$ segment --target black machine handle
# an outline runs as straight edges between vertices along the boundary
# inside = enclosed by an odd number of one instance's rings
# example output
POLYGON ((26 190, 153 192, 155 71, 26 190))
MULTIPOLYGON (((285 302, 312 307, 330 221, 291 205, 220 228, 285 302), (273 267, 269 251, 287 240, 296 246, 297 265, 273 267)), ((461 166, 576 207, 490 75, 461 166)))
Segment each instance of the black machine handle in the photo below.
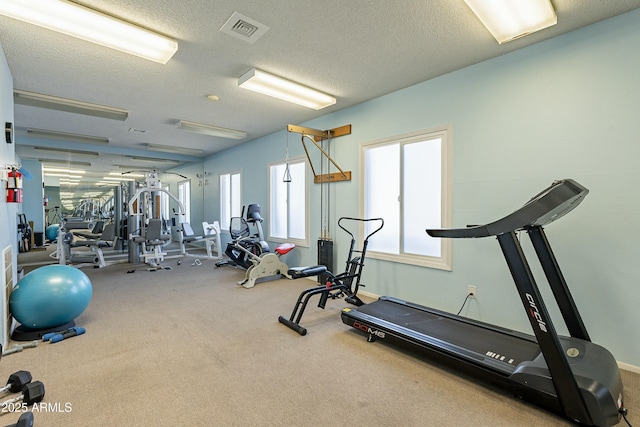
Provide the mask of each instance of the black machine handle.
POLYGON ((373 235, 382 229, 384 225, 384 220, 381 218, 368 218, 362 219, 364 218, 345 217, 341 217, 338 221, 338 226, 351 236, 352 239, 356 237, 340 223, 343 221, 349 221, 366 222, 379 221, 381 225, 375 230, 366 236, 365 240, 367 240, 373 235))
POLYGON ((465 228, 437 229, 427 229, 426 232, 433 237, 456 238, 474 238, 496 236, 514 231, 545 225, 560 218, 575 208, 590 191, 572 179, 564 179, 555 181, 547 188, 535 196, 519 209, 503 218, 488 224, 472 226, 465 228))

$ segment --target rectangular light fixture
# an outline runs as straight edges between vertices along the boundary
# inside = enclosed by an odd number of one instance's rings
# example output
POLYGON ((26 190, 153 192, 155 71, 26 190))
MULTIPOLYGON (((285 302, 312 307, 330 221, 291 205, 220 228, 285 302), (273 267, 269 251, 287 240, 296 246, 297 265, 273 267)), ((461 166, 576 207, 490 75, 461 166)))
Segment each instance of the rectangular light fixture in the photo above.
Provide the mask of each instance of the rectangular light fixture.
POLYGON ((47 147, 42 147, 34 146, 33 149, 40 151, 47 151, 64 153, 98 157, 100 153, 91 151, 79 150, 59 148, 47 147))
POLYGON ((153 151, 171 153, 178 154, 182 154, 194 156, 199 156, 203 154, 203 150, 199 149, 195 149, 183 147, 176 147, 164 145, 154 144, 144 144, 148 150, 153 151))
POLYGON ((44 176, 55 177, 71 178, 75 178, 79 179, 84 178, 80 175, 75 175, 66 173, 46 172, 45 171, 44 176))
POLYGON ((78 170, 66 168, 61 168, 43 167, 42 170, 44 172, 63 173, 77 175, 83 175, 87 172, 83 170, 78 170))
POLYGON ((103 118, 123 121, 127 119, 128 115, 128 111, 123 109, 96 104, 48 95, 20 90, 14 90, 14 101, 16 104, 67 112, 103 118))
POLYGON ((180 163, 180 161, 167 159, 162 159, 149 157, 139 156, 131 156, 130 159, 139 162, 147 162, 157 164, 176 164, 176 165, 180 163))
POLYGON ((327 107, 336 103, 336 98, 316 90, 257 69, 253 68, 239 78, 238 83, 239 87, 250 90, 310 108, 317 110, 327 107))
POLYGON ((163 64, 167 63, 177 50, 178 46, 177 41, 165 36, 70 1, 64 0, 1 0, 0 5, 0 14, 104 46, 163 64))
POLYGON ((92 164, 89 162, 83 162, 73 161, 54 159, 45 159, 41 158, 37 160, 42 163, 43 167, 47 167, 49 165, 57 165, 62 164, 67 166, 86 167, 91 167, 92 164))
POLYGON ((211 125, 194 122, 183 120, 179 120, 176 126, 179 129, 195 133, 232 139, 242 139, 246 137, 247 133, 242 131, 234 130, 211 125))
POLYGON ((61 140, 65 141, 86 143, 93 144, 100 144, 104 145, 109 143, 109 138, 94 136, 46 130, 29 128, 28 128, 26 130, 27 135, 42 138, 61 140))
POLYGON ((126 176, 116 177, 111 176, 107 176, 102 178, 103 181, 135 181, 137 180, 133 177, 126 176))
POLYGON ((550 0, 465 0, 466 3, 500 44, 505 43, 556 24, 557 16, 550 0))

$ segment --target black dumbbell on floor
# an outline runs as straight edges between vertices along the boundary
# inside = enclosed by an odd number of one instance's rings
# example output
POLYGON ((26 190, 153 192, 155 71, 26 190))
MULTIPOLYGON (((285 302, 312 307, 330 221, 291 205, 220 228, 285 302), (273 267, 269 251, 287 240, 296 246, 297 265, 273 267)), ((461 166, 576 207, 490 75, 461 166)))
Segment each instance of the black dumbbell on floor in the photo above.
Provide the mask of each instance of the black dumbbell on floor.
POLYGON ((34 381, 24 386, 21 392, 21 395, 5 401, 0 404, 0 408, 4 411, 6 411, 8 406, 21 402, 24 407, 24 405, 28 406, 39 402, 43 400, 45 393, 44 384, 40 381, 34 381))
POLYGON ((32 380, 31 372, 21 370, 15 372, 9 376, 9 378, 5 386, 0 388, 0 393, 10 392, 11 393, 15 393, 19 392, 23 389, 25 385, 29 384, 32 380))
POLYGON ((14 424, 6 426, 7 427, 32 427, 34 424, 34 417, 32 412, 24 412, 19 418, 16 424, 14 424))

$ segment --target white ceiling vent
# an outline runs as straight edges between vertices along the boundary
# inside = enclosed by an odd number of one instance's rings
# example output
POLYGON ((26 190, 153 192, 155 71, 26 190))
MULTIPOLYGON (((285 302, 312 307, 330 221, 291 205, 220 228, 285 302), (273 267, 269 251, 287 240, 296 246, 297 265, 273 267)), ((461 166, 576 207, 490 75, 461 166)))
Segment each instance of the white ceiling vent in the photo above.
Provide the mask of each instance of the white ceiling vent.
POLYGON ((268 31, 271 28, 237 12, 234 12, 231 16, 220 29, 220 31, 252 44, 268 31))

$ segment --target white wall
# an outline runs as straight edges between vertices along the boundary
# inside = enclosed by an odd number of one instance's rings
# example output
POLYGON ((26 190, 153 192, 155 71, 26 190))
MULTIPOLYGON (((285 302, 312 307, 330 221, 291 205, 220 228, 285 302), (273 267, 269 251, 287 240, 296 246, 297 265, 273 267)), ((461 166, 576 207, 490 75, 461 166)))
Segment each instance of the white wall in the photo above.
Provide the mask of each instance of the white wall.
MULTIPOLYGON (((547 234, 593 340, 609 348, 618 360, 640 367, 640 339, 635 327, 640 324, 640 312, 636 308, 639 274, 636 265, 640 259, 640 199, 637 188, 640 178, 640 122, 638 116, 640 93, 640 57, 636 54, 640 41, 640 9, 582 29, 317 119, 304 125, 325 130, 352 123, 352 134, 335 140, 331 151, 342 168, 353 172, 353 181, 332 184, 333 218, 359 215, 359 145, 368 141, 450 123, 454 130, 454 226, 489 222, 510 213, 557 178, 573 178, 591 191, 585 200, 575 211, 547 227, 547 234)), ((454 267, 452 273, 369 259, 364 272, 365 291, 380 295, 391 295, 449 311, 457 311, 464 300, 469 283, 478 286, 478 297, 462 314, 525 332, 531 330, 497 243, 494 239, 454 241, 454 267)), ((217 174, 236 169, 243 170, 243 203, 259 203, 267 207, 267 162, 284 159, 287 134, 284 130, 206 159, 204 169, 213 173, 213 184, 205 192, 205 218, 219 219, 217 174)), ((318 237, 320 185, 312 185, 311 239, 318 237)), ((297 248, 293 259, 287 258, 288 265, 313 264, 316 258, 315 245, 310 248, 297 248)), ((347 237, 334 230, 337 266, 342 266, 348 249, 347 237)), ((298 135, 289 137, 291 156, 303 155, 298 135)), ((560 333, 566 333, 556 308, 550 307, 560 333)), ((539 284, 547 297, 546 283, 540 275, 539 284)))

